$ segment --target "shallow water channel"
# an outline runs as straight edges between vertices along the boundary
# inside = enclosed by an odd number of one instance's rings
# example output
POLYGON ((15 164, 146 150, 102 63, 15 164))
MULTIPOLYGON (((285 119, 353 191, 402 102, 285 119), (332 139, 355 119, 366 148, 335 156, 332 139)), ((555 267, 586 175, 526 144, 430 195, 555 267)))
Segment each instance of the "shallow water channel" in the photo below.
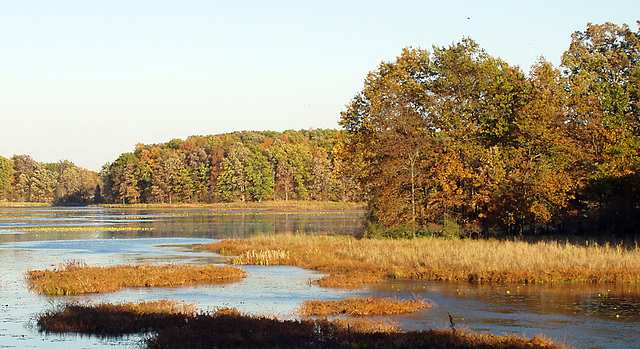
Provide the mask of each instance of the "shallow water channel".
POLYGON ((321 275, 291 267, 245 266, 250 276, 237 283, 177 288, 127 289, 113 294, 70 297, 46 297, 28 291, 23 275, 29 269, 48 269, 69 260, 82 260, 91 265, 186 263, 224 263, 224 258, 215 254, 191 251, 189 245, 210 242, 222 238, 290 232, 309 233, 352 233, 361 230, 362 211, 328 211, 296 212, 185 210, 169 209, 41 208, 0 208, 0 348, 138 348, 142 336, 112 339, 89 336, 42 334, 33 326, 36 315, 69 300, 85 300, 117 302, 171 298, 194 303, 204 310, 222 306, 233 307, 249 313, 275 315, 284 318, 295 317, 295 308, 305 299, 341 299, 357 296, 382 295, 405 299, 417 297, 434 301, 437 306, 418 313, 388 318, 412 330, 450 327, 448 313, 453 317, 456 327, 486 333, 525 335, 530 338, 539 334, 581 348, 640 348, 640 286, 523 285, 485 285, 407 281, 389 281, 355 290, 324 289, 309 284, 309 280, 321 275))

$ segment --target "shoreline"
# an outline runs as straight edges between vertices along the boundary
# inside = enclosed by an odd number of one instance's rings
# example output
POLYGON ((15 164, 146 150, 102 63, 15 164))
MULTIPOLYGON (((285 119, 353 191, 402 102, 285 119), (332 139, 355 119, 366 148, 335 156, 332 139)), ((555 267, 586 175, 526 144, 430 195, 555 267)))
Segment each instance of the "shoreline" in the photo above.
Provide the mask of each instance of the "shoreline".
POLYGON ((98 204, 76 205, 59 205, 48 203, 18 202, 0 202, 0 208, 18 208, 41 207, 91 207, 114 208, 157 209, 199 209, 218 210, 222 211, 227 210, 253 210, 276 211, 325 211, 329 210, 338 211, 360 211, 366 209, 366 203, 343 202, 323 201, 310 201, 291 200, 287 201, 238 202, 224 203, 174 203, 130 204, 98 204))

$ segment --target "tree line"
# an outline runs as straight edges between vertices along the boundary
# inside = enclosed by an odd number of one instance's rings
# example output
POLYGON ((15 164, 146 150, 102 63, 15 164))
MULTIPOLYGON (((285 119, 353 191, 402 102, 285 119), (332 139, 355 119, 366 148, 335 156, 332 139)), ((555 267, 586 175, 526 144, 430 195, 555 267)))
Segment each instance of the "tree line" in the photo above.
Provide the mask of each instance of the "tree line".
POLYGON ((137 144, 134 151, 121 154, 115 161, 105 164, 99 174, 79 167, 66 160, 62 160, 57 163, 45 163, 37 162, 27 155, 15 155, 9 159, 0 156, 0 200, 19 202, 32 202, 62 204, 113 203, 204 203, 275 200, 363 201, 363 193, 351 172, 334 157, 334 149, 344 131, 332 129, 311 129, 297 131, 289 130, 284 132, 266 131, 242 131, 225 134, 202 136, 192 136, 184 140, 176 139, 160 144, 137 144))
POLYGON ((627 25, 588 25, 585 31, 575 32, 558 68, 541 58, 527 74, 499 58, 492 57, 470 39, 430 50, 406 48, 394 62, 384 62, 366 77, 363 90, 354 97, 341 114, 342 130, 250 131, 176 139, 162 144, 137 144, 133 152, 124 153, 97 174, 64 161, 57 163, 39 163, 25 155, 15 155, 10 159, 0 157, 0 199, 8 201, 138 203, 207 203, 237 201, 294 200, 368 201, 368 226, 402 234, 501 232, 510 234, 535 233, 635 233, 640 225, 640 32, 632 32, 627 25))
POLYGON ((112 163, 105 165, 100 174, 103 201, 113 203, 207 203, 241 201, 286 200, 359 201, 363 199, 362 191, 353 177, 334 157, 334 147, 343 131, 324 129, 277 132, 273 131, 247 131, 205 136, 192 136, 184 140, 177 139, 161 144, 138 144, 133 152, 124 153, 112 163))
POLYGON ((71 161, 63 160, 56 163, 49 163, 37 162, 28 155, 15 155, 8 159, 0 156, 0 200, 19 202, 53 203, 60 204, 82 204, 96 202, 96 190, 98 186, 98 173, 76 166, 71 161))
POLYGON ((541 58, 527 76, 519 68, 488 54, 469 38, 445 47, 433 47, 432 51, 407 47, 394 62, 384 62, 366 77, 364 89, 356 95, 341 115, 341 124, 347 133, 340 155, 344 163, 356 170, 359 180, 369 197, 369 221, 371 227, 380 227, 410 234, 447 231, 447 226, 466 233, 500 231, 515 234, 527 232, 573 233, 578 232, 635 234, 640 225, 640 32, 633 32, 625 25, 588 25, 585 31, 575 32, 558 68, 541 58))

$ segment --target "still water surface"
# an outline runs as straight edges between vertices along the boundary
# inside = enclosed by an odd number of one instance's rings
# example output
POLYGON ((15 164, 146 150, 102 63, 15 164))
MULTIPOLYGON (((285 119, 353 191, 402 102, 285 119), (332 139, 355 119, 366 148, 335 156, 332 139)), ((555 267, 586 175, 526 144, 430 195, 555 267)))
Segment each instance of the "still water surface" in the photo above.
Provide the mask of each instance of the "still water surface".
POLYGON ((323 289, 309 284, 309 280, 322 276, 299 268, 246 266, 250 277, 233 284, 176 288, 128 289, 114 294, 54 298, 34 294, 25 287, 24 274, 26 270, 51 268, 69 259, 82 260, 91 265, 107 265, 141 263, 224 263, 224 258, 215 254, 191 251, 189 245, 211 242, 221 238, 290 232, 309 233, 353 233, 361 230, 362 211, 273 212, 257 211, 153 210, 86 208, 13 208, 0 210, 0 348, 134 348, 139 346, 141 336, 113 339, 104 339, 88 336, 42 334, 32 325, 37 314, 68 300, 85 300, 117 302, 171 298, 196 303, 202 310, 225 306, 256 314, 275 314, 283 318, 293 317, 297 306, 305 299, 342 299, 355 296, 386 295, 402 299, 420 298, 433 300, 438 306, 422 312, 389 318, 402 324, 407 329, 446 328, 450 326, 448 314, 452 315, 457 327, 488 333, 525 335, 530 338, 539 334, 581 348, 640 348, 640 290, 639 286, 513 285, 483 285, 406 281, 393 281, 372 285, 356 290, 323 289))

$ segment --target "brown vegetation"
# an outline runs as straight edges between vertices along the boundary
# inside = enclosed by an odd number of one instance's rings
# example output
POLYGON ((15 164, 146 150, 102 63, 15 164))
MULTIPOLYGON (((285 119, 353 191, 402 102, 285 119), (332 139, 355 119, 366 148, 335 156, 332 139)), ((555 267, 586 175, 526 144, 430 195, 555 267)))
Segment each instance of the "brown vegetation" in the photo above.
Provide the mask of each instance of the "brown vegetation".
POLYGON ((126 287, 173 287, 198 284, 205 284, 225 282, 231 282, 246 276, 246 272, 234 267, 209 265, 205 266, 183 265, 163 265, 159 266, 145 265, 123 265, 106 267, 90 266, 78 261, 70 261, 54 270, 32 270, 27 272, 27 281, 31 289, 41 293, 54 296, 113 292, 126 287))
POLYGON ((55 309, 40 314, 37 319, 37 326, 41 332, 93 334, 103 336, 114 336, 152 331, 169 326, 177 326, 184 324, 186 317, 196 315, 196 309, 194 305, 166 299, 165 300, 133 303, 123 303, 117 304, 103 303, 90 305, 77 303, 64 304, 55 309))
POLYGON ((119 208, 142 208, 149 209, 158 208, 162 209, 173 208, 178 208, 182 209, 189 208, 194 208, 214 210, 255 210, 278 211, 300 211, 331 210, 364 210, 367 204, 360 202, 345 202, 323 201, 287 200, 266 200, 261 202, 232 202, 212 203, 208 204, 202 203, 175 203, 171 204, 167 203, 145 204, 105 204, 99 205, 100 207, 119 208))
POLYGON ((409 300, 401 301, 396 299, 373 296, 374 297, 362 298, 359 297, 337 301, 331 300, 326 301, 316 300, 305 300, 300 307, 299 312, 304 316, 318 316, 339 315, 362 316, 376 316, 402 314, 414 312, 431 307, 434 303, 423 300, 409 300))
POLYGON ((358 287, 364 283, 375 282, 385 278, 432 280, 437 281, 502 282, 533 283, 640 283, 640 248, 592 244, 584 246, 563 242, 536 242, 432 238, 428 237, 410 240, 358 239, 352 236, 312 236, 287 234, 272 236, 257 236, 245 239, 223 240, 206 246, 210 251, 237 256, 231 260, 235 264, 254 264, 256 259, 250 256, 271 256, 264 265, 290 265, 329 274, 318 281, 319 285, 327 287, 358 287), (268 251, 281 251, 269 255, 268 251))
POLYGON ((114 336, 139 332, 156 332, 146 342, 147 348, 285 348, 396 348, 400 347, 455 348, 533 348, 560 349, 569 347, 563 344, 557 344, 541 337, 530 339, 514 336, 499 336, 451 330, 434 330, 403 332, 391 325, 373 322, 373 326, 366 326, 367 321, 330 320, 281 320, 270 317, 245 315, 234 309, 220 309, 211 313, 193 313, 189 306, 184 307, 177 303, 169 303, 169 307, 177 307, 175 311, 164 311, 164 305, 159 303, 160 312, 153 312, 153 303, 143 307, 145 311, 139 311, 135 304, 89 306, 77 304, 66 305, 57 310, 46 312, 38 318, 37 323, 41 331, 82 333, 114 336))

